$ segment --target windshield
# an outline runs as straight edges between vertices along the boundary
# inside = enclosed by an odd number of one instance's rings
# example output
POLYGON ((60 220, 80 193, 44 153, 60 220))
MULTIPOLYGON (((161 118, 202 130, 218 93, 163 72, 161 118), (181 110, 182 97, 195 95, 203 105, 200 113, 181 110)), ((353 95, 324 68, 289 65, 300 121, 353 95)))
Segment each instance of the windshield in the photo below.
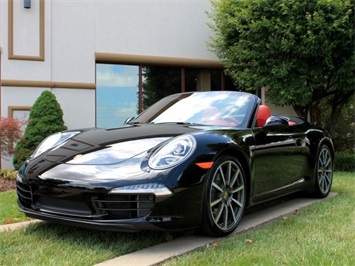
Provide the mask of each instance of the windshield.
POLYGON ((245 127, 250 120, 253 108, 258 99, 255 95, 247 93, 224 91, 212 91, 208 92, 200 92, 176 94, 166 97, 159 101, 149 108, 134 120, 133 123, 184 123, 215 126, 238 127, 245 127))

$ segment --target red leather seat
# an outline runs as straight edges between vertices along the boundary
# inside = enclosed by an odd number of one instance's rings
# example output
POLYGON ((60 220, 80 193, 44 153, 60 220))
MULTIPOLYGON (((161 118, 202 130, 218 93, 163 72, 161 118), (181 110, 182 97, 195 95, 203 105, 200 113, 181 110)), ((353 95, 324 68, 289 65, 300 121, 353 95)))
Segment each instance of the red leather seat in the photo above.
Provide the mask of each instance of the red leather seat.
POLYGON ((212 121, 216 119, 219 115, 219 110, 215 107, 212 106, 207 108, 203 111, 202 117, 202 121, 206 122, 208 121, 212 121))
POLYGON ((222 126, 228 126, 233 127, 238 125, 234 122, 229 122, 224 120, 220 117, 220 113, 218 109, 215 107, 212 106, 205 109, 202 115, 201 124, 209 125, 222 126))
POLYGON ((269 107, 265 105, 260 105, 258 110, 256 118, 258 128, 259 127, 263 127, 266 121, 271 115, 271 113, 269 107))

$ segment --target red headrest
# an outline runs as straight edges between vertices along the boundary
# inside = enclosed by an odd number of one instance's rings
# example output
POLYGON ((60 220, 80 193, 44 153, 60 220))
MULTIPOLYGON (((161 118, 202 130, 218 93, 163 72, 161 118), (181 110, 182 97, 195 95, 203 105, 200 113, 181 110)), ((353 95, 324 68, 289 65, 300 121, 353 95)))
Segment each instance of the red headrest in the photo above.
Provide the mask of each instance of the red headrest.
POLYGON ((259 127, 263 127, 266 121, 271 115, 271 113, 269 107, 265 105, 260 105, 258 111, 256 118, 257 122, 257 126, 259 127))

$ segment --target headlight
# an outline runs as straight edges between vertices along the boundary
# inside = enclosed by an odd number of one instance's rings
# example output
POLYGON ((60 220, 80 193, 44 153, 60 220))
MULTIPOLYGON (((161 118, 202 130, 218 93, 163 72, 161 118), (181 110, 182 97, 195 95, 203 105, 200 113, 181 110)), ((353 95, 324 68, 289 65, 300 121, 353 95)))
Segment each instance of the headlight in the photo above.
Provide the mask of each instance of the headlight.
POLYGON ((165 145, 161 147, 151 155, 148 162, 149 166, 154 169, 165 169, 174 166, 183 162, 192 154, 196 147, 196 140, 191 136, 187 135, 185 136, 181 136, 174 139, 169 142, 165 145))
POLYGON ((62 132, 56 133, 50 136, 43 140, 34 152, 31 157, 34 158, 38 156, 46 151, 63 143, 70 138, 80 133, 80 131, 72 131, 68 132, 62 132))

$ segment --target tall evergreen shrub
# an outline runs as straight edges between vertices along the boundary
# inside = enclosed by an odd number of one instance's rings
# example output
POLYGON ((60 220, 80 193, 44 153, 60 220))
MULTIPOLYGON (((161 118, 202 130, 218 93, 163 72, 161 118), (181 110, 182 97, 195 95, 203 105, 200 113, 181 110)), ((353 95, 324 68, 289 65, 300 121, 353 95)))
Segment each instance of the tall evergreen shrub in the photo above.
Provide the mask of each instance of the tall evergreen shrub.
POLYGON ((54 133, 65 130, 68 128, 64 125, 63 112, 60 105, 57 100, 54 94, 49 91, 44 91, 38 98, 30 110, 29 121, 24 134, 20 141, 17 144, 15 148, 16 150, 13 160, 14 169, 18 169, 28 157, 33 153, 36 148, 45 138, 54 133))

